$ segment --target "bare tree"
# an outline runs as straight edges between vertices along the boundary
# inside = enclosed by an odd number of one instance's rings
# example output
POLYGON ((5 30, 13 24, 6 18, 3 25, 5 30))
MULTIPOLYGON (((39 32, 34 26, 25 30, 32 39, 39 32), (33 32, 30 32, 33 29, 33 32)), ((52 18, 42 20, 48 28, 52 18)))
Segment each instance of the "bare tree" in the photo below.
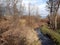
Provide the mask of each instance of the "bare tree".
POLYGON ((6 6, 6 15, 10 15, 10 3, 11 5, 10 0, 6 0, 7 5, 6 6))
POLYGON ((4 16, 5 10, 2 3, 1 5, 0 3, 0 18, 2 18, 4 16))
POLYGON ((29 17, 30 15, 30 2, 28 5, 29 17))
POLYGON ((16 4, 18 3, 18 0, 13 0, 13 9, 14 15, 17 15, 18 11, 16 4))
POLYGON ((55 29, 57 29, 57 13, 59 8, 60 2, 60 0, 56 0, 58 1, 54 0, 56 1, 55 12, 55 29), (57 7, 56 8, 56 6, 57 6, 57 7))
POLYGON ((52 29, 53 25, 52 19, 53 13, 53 0, 48 0, 47 5, 48 8, 50 13, 49 16, 50 26, 52 29))
POLYGON ((20 4, 19 9, 19 15, 23 15, 24 10, 24 6, 22 5, 22 1, 24 0, 19 0, 20 4))
POLYGON ((0 18, 1 18, 3 14, 2 13, 2 8, 0 4, 0 18))
POLYGON ((39 9, 38 5, 36 8, 36 15, 39 19, 40 18, 39 9))
POLYGON ((46 3, 48 4, 48 8, 50 9, 50 25, 53 25, 50 27, 54 27, 52 28, 57 29, 57 13, 59 8, 59 4, 60 0, 50 0, 46 3))

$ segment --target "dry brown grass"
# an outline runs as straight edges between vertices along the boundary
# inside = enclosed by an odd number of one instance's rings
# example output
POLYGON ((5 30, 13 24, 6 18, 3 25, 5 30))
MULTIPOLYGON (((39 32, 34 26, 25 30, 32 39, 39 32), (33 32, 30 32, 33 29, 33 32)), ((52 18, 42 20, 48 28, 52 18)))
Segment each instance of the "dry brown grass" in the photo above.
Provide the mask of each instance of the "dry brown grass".
POLYGON ((2 39, 6 40, 8 45, 31 45, 36 43, 37 45, 41 45, 39 44, 41 43, 38 39, 37 33, 32 29, 28 27, 22 27, 20 28, 15 28, 8 31, 2 34, 2 39))
POLYGON ((31 26, 29 27, 35 28, 40 27, 42 24, 41 19, 35 16, 29 16, 31 17, 27 16, 23 16, 19 19, 24 19, 26 22, 25 21, 26 25, 27 26, 31 26))
POLYGON ((41 45, 41 43, 38 39, 38 38, 37 34, 34 30, 35 27, 33 26, 37 26, 36 29, 38 26, 38 24, 37 22, 39 21, 34 20, 37 18, 33 19, 35 18, 33 16, 30 20, 29 17, 26 16, 25 18, 25 16, 18 18, 17 17, 15 21, 14 18, 11 16, 7 16, 2 20, 0 22, 0 44, 3 45, 41 45), (31 19, 31 23, 30 21, 31 19))
POLYGON ((4 19, 0 20, 0 34, 6 31, 10 28, 11 24, 11 21, 8 19, 4 19))

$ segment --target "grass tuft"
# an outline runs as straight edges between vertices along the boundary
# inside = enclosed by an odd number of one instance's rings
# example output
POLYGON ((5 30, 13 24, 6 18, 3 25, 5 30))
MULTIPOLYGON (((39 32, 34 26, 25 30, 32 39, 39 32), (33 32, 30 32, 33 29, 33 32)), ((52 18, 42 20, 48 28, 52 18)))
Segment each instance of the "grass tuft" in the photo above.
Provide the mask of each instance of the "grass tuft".
POLYGON ((41 27, 41 29, 42 33, 46 35, 47 34, 52 38, 50 39, 54 39, 52 40, 57 44, 55 45, 60 45, 60 34, 50 29, 46 26, 45 26, 41 27))

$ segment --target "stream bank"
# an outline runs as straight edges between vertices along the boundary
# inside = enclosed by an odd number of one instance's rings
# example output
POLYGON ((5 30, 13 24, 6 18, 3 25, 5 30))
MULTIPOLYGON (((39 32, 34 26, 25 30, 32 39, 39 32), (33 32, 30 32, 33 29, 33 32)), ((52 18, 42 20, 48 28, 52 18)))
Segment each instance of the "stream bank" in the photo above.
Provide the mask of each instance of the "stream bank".
POLYGON ((41 40, 42 44, 43 45, 54 45, 56 44, 52 41, 54 40, 52 40, 47 36, 43 35, 40 29, 41 28, 36 28, 35 30, 38 34, 39 40, 41 40))

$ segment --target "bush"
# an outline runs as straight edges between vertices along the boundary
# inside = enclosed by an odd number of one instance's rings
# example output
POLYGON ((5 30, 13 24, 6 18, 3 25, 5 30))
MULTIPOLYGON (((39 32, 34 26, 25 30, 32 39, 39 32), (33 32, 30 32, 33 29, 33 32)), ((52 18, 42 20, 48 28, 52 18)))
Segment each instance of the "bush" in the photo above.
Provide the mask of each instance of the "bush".
MULTIPOLYGON (((41 45, 41 43, 38 39, 37 33, 32 29, 28 27, 22 27, 20 28, 15 28, 8 31, 2 34, 2 38, 0 39, 3 39, 7 42, 7 45, 41 45)), ((0 44, 2 44, 5 42, 2 43, 0 44)), ((5 43, 5 44, 6 44, 6 43, 5 43)))

